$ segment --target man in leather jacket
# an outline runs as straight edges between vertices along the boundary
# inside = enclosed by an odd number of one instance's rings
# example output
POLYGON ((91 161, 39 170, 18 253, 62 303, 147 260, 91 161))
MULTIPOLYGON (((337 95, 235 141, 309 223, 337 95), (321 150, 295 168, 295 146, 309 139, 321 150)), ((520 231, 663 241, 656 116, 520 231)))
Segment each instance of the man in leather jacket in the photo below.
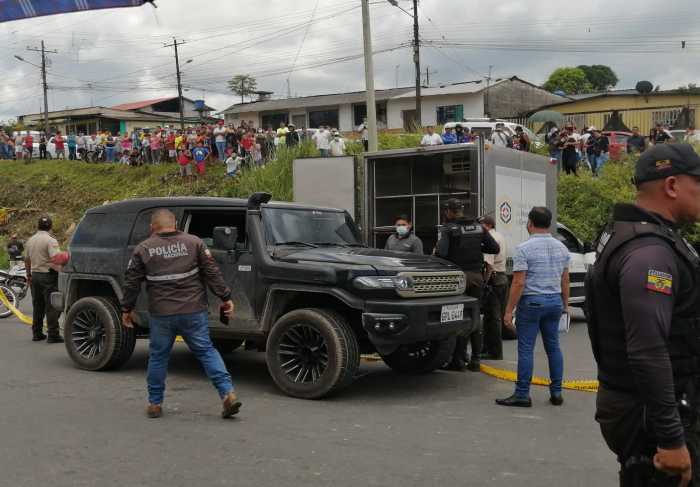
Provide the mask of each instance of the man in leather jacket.
POLYGON ((688 144, 667 144, 657 146, 642 154, 636 165, 634 182, 638 190, 636 204, 617 204, 613 212, 613 220, 598 238, 596 263, 586 278, 587 318, 593 351, 597 362, 600 387, 598 392, 596 418, 606 442, 621 463, 620 486, 700 486, 698 455, 698 380, 700 372, 700 291, 698 254, 678 233, 678 225, 700 221, 700 158, 688 144))

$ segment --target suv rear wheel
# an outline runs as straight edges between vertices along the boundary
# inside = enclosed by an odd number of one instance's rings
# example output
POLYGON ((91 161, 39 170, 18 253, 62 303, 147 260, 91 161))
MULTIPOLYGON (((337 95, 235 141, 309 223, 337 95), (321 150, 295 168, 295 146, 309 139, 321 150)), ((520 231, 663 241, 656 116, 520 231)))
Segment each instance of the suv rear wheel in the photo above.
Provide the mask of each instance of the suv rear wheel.
POLYGON ((351 383, 359 367, 360 356, 358 343, 355 334, 345 318, 334 311, 323 309, 298 309, 283 315, 274 325, 268 338, 266 351, 268 368, 273 379, 280 389, 290 396, 308 399, 316 399, 337 391, 351 383))
POLYGON ((441 367, 449 361, 454 351, 456 341, 454 337, 445 340, 421 342, 407 345, 402 345, 395 351, 387 355, 381 355, 384 362, 393 370, 400 373, 411 374, 423 374, 431 372, 441 367))
POLYGON ((110 300, 102 297, 87 297, 79 300, 71 306, 66 316, 64 326, 65 345, 69 355, 79 368, 94 371, 114 369, 121 367, 132 355, 135 344, 135 334, 133 329, 122 326, 120 315, 116 305, 110 300))

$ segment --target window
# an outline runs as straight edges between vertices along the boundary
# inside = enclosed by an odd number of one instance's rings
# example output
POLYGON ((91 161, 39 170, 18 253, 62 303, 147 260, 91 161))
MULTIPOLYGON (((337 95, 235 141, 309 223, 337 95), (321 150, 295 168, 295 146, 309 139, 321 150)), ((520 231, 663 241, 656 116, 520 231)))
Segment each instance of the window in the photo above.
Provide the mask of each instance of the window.
MULTIPOLYGON (((353 117, 354 127, 356 127, 363 123, 364 119, 367 117, 367 113, 366 104, 353 104, 353 117)), ((376 112, 377 118, 378 128, 386 127, 387 121, 387 108, 386 101, 381 102, 376 102, 376 112)))
POLYGON ((337 108, 332 109, 309 111, 309 128, 317 128, 321 126, 329 126, 337 128, 339 124, 339 112, 337 108))
POLYGON ((463 105, 451 105, 449 106, 441 106, 437 107, 437 124, 441 125, 450 122, 455 122, 463 120, 463 105))
POLYGON ((89 213, 84 216, 77 229, 71 242, 71 245, 80 246, 90 246, 108 248, 122 247, 125 244, 126 238, 124 230, 123 232, 125 215, 109 215, 102 213, 89 213))
POLYGON ((402 112, 403 126, 405 131, 410 132, 416 131, 417 127, 416 120, 417 115, 416 110, 403 110, 402 112))
POLYGON ((213 231, 215 227, 235 227, 238 231, 238 243, 243 244, 246 242, 246 234, 245 230, 246 212, 242 209, 240 210, 232 209, 228 211, 193 211, 188 214, 185 219, 185 231, 202 239, 208 246, 213 248, 213 231))
POLYGON ((288 112, 273 112, 271 113, 266 113, 262 114, 261 119, 262 124, 261 127, 265 129, 270 128, 275 130, 280 127, 280 123, 283 123, 287 124, 289 116, 288 112))
MULTIPOLYGON (((674 108, 676 109, 661 110, 652 112, 652 125, 654 126, 657 124, 667 125, 671 126, 675 125, 684 110, 683 108, 674 108)), ((689 124, 693 124, 695 117, 695 109, 685 109, 688 115, 689 124)))
POLYGON ((287 242, 298 242, 320 245, 360 246, 360 240, 359 231, 350 217, 346 212, 279 208, 263 208, 263 216, 267 241, 271 244, 281 244, 287 242))

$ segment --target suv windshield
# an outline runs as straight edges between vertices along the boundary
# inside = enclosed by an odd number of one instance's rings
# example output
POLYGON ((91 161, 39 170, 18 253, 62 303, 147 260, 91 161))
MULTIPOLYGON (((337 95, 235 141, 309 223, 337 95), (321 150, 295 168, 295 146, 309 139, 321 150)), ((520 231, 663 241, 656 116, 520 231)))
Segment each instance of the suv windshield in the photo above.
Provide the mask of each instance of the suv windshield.
POLYGON ((287 243, 292 244, 304 244, 354 246, 361 244, 358 230, 354 222, 347 213, 315 210, 279 208, 262 208, 267 244, 276 245, 287 243))

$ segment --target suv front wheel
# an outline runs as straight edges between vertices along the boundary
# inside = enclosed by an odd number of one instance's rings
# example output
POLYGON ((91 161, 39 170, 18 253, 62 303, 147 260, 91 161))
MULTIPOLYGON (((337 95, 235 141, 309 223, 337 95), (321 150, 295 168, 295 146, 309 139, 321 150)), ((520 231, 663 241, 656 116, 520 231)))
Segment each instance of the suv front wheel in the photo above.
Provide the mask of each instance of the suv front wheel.
POLYGON ((87 297, 79 300, 71 306, 66 316, 64 325, 65 345, 69 355, 79 368, 93 371, 117 369, 127 362, 133 352, 135 344, 135 334, 133 329, 122 326, 120 314, 115 304, 108 299, 101 297, 87 297))
POLYGON ((360 357, 357 339, 347 320, 341 315, 331 310, 310 308, 294 310, 282 316, 274 325, 268 338, 266 351, 268 368, 273 379, 279 388, 290 396, 307 399, 317 399, 341 389, 351 383, 359 367, 360 357))

